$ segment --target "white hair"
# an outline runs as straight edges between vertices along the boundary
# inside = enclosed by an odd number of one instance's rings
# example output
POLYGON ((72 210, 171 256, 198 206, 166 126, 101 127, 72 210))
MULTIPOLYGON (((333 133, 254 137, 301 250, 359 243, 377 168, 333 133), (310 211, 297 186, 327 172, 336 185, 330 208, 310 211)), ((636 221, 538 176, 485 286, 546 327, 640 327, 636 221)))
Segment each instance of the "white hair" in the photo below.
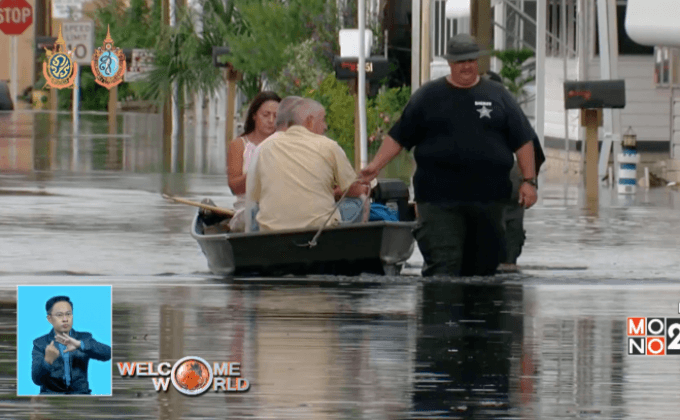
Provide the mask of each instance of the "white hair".
POLYGON ((277 129, 284 129, 288 127, 293 124, 293 115, 292 111, 299 101, 304 98, 297 96, 287 96, 280 101, 278 106, 277 113, 276 123, 277 129))
POLYGON ((323 105, 316 101, 312 99, 308 98, 303 98, 303 99, 295 103, 291 110, 292 114, 292 118, 293 124, 298 125, 304 125, 307 119, 311 116, 313 116, 317 113, 324 111, 323 105))

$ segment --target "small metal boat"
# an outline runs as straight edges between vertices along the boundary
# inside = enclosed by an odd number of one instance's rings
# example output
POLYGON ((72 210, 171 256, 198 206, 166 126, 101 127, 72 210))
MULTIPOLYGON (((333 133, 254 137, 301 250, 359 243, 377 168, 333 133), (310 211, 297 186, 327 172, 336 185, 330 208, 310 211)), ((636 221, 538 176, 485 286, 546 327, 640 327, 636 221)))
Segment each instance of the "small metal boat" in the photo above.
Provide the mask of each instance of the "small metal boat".
POLYGON ((367 273, 383 275, 399 275, 402 266, 413 253, 415 244, 412 231, 415 226, 412 209, 408 205, 408 190, 403 182, 394 180, 381 180, 372 193, 374 201, 385 204, 391 201, 397 201, 400 222, 379 221, 349 224, 325 228, 317 239, 315 244, 310 244, 319 228, 242 233, 205 233, 207 225, 200 210, 196 215, 191 226, 191 235, 196 239, 208 261, 208 266, 213 273, 224 276, 269 276, 323 274, 352 276, 367 273))

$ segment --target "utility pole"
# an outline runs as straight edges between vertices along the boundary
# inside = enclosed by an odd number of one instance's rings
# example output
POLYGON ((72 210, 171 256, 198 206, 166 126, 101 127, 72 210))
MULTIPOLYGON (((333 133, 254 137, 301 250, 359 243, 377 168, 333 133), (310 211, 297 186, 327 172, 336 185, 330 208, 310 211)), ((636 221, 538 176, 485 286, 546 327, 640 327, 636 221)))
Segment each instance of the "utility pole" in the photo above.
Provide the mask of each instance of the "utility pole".
POLYGON ((226 132, 225 151, 226 156, 226 149, 233 138, 234 129, 235 107, 236 92, 237 88, 236 82, 239 80, 241 75, 233 68, 229 67, 226 71, 226 76, 228 89, 227 106, 226 132))
MULTIPOLYGON (((57 116, 58 106, 58 90, 51 87, 49 96, 50 120, 50 139, 49 143, 50 147, 50 162, 49 167, 51 167, 56 158, 56 153, 58 114, 57 116)), ((45 3, 46 7, 45 14, 45 24, 46 26, 45 31, 48 36, 53 37, 54 33, 52 14, 52 0, 46 0, 45 3)))
MULTIPOLYGON (((163 172, 172 172, 172 94, 167 96, 162 106, 163 136, 162 148, 163 162, 163 172)), ((170 20, 169 2, 175 0, 162 0, 162 26, 165 27, 169 26, 170 20)))
POLYGON ((359 98, 358 81, 354 80, 353 83, 353 94, 355 102, 355 131, 354 154, 354 167, 357 172, 363 169, 361 163, 361 150, 362 146, 361 139, 361 128, 359 122, 361 118, 361 111, 359 103, 359 98))
POLYGON ((420 69, 421 85, 422 85, 428 82, 430 78, 431 54, 431 33, 430 29, 431 7, 431 0, 422 0, 421 9, 421 22, 422 20, 420 39, 421 40, 420 47, 420 54, 421 52, 420 63, 421 67, 420 69))
MULTIPOLYGON (((492 48, 492 27, 491 0, 470 0, 471 14, 471 35, 474 36, 481 49, 490 51, 492 48)), ((483 56, 478 59, 480 74, 486 74, 490 69, 490 56, 483 56)))
MULTIPOLYGON (((52 8, 52 0, 46 0, 45 22, 45 33, 50 37, 54 37, 54 32, 52 16, 51 10, 52 8)), ((56 115, 58 100, 57 94, 58 90, 56 89, 50 89, 50 96, 49 100, 50 106, 50 111, 52 111, 52 115, 56 115)), ((42 75, 42 68, 39 69, 42 75)))
POLYGON ((420 41, 421 37, 421 0, 412 0, 411 37, 412 37, 411 48, 411 87, 412 95, 420 86, 420 56, 421 45, 420 41))
MULTIPOLYGON (((175 133, 175 145, 174 149, 175 153, 173 161, 175 165, 173 172, 185 172, 184 139, 184 106, 185 100, 184 89, 179 89, 177 82, 173 82, 172 110, 173 118, 173 130, 175 133)), ((175 27, 177 24, 178 9, 186 7, 186 0, 169 0, 174 2, 170 8, 171 13, 170 20, 170 26, 175 27)))
POLYGON ((108 122, 109 132, 107 158, 107 164, 108 168, 113 170, 120 169, 121 163, 118 158, 118 139, 117 134, 118 130, 117 119, 118 89, 118 85, 109 89, 108 114, 108 122))

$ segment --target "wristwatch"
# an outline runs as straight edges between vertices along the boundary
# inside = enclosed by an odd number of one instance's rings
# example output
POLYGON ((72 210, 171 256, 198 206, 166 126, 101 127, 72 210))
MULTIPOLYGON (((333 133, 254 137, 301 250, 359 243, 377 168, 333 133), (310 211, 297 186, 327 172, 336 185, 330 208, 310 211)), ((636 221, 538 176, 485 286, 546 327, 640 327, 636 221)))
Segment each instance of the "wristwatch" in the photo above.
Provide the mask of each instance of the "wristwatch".
POLYGON ((536 177, 532 177, 528 178, 523 178, 522 181, 523 183, 527 183, 537 188, 537 181, 536 177))

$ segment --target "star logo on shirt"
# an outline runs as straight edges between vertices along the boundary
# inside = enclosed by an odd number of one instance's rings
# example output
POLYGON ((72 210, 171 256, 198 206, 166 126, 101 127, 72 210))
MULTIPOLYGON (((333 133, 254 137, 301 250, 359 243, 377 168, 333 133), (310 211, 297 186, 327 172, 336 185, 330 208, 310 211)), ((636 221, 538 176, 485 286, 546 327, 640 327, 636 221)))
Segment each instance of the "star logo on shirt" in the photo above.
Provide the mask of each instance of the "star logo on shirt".
POLYGON ((484 117, 491 118, 490 112, 491 114, 492 110, 493 109, 488 109, 485 105, 481 108, 476 111, 480 113, 480 119, 484 117))

